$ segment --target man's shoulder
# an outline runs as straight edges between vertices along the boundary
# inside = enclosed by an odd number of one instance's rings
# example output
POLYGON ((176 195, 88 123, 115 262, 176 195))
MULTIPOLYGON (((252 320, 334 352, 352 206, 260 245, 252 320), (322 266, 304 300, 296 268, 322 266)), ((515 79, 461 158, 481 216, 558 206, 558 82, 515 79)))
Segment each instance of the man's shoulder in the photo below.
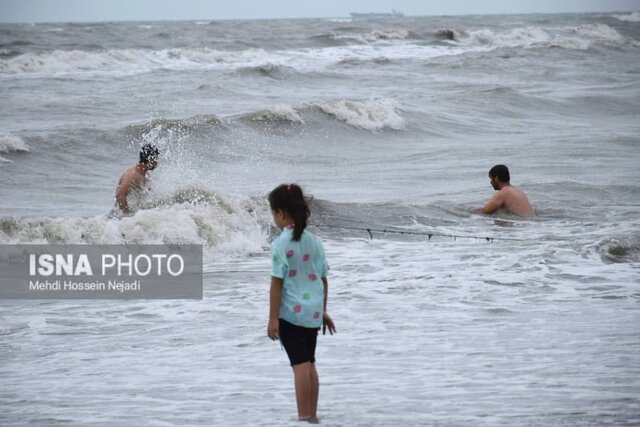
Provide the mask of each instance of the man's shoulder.
POLYGON ((508 185, 510 186, 503 187, 499 192, 505 195, 517 195, 523 192, 519 189, 519 188, 512 185, 508 185))
POLYGON ((132 165, 134 166, 127 167, 122 174, 122 178, 127 178, 129 179, 136 174, 137 174, 136 167, 136 165, 132 165))
POLYGON ((504 194, 512 197, 516 197, 520 198, 524 196, 525 195, 524 191, 520 188, 515 186, 508 186, 510 187, 506 187, 501 191, 505 191, 505 193, 504 194))

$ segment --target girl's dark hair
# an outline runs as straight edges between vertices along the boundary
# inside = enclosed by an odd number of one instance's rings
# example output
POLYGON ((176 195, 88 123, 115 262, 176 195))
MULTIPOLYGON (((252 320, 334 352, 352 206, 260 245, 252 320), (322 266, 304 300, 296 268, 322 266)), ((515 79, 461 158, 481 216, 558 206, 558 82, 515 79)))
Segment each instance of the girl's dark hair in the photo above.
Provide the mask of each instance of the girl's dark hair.
POLYGON ((275 188, 268 196, 271 210, 276 211, 281 210, 293 217, 295 222, 293 234, 293 240, 299 241, 307 225, 307 220, 310 215, 310 211, 301 187, 296 184, 282 184, 275 188))

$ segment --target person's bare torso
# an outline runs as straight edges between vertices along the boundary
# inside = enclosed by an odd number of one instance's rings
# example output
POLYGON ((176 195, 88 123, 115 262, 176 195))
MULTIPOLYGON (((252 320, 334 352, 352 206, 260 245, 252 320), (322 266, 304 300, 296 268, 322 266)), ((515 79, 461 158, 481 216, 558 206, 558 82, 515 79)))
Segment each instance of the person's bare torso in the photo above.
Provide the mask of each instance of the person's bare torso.
POLYGON ((126 213, 136 212, 140 207, 147 190, 146 188, 147 178, 145 172, 141 170, 136 164, 126 170, 122 175, 118 183, 116 190, 115 208, 123 210, 126 213), (126 206, 118 202, 118 194, 123 187, 126 194, 126 206))
POLYGON ((137 165, 134 165, 127 169, 122 175, 118 183, 118 187, 124 183, 124 182, 129 181, 132 187, 139 189, 143 189, 146 182, 146 175, 142 172, 138 170, 137 165))

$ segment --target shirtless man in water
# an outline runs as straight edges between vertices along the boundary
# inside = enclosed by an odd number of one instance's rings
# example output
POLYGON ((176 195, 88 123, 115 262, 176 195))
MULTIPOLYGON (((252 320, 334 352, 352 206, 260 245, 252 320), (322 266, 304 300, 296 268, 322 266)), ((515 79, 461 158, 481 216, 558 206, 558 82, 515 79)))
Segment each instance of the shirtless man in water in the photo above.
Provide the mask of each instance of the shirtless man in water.
POLYGON ((530 204, 526 195, 522 190, 510 184, 510 176, 508 168, 503 165, 495 165, 489 172, 490 183, 497 192, 483 208, 475 209, 478 213, 491 214, 501 208, 513 214, 523 217, 532 217, 536 215, 534 210, 530 204))
POLYGON ((146 176, 147 172, 153 170, 157 167, 159 152, 158 148, 151 144, 145 144, 141 149, 139 163, 128 168, 122 175, 118 183, 116 191, 116 206, 124 213, 129 215, 132 211, 128 202, 128 197, 132 192, 143 191, 145 187, 147 177, 146 176))

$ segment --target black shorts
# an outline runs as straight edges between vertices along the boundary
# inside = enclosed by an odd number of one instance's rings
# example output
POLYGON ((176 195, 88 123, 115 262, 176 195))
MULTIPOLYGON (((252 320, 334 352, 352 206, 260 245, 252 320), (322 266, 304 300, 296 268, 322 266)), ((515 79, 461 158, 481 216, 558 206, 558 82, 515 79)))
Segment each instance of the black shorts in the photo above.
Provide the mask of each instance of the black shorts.
POLYGON ((279 319, 279 334, 280 340, 289 358, 291 366, 308 362, 315 363, 315 352, 318 332, 320 328, 307 328, 295 325, 282 319, 279 319))

